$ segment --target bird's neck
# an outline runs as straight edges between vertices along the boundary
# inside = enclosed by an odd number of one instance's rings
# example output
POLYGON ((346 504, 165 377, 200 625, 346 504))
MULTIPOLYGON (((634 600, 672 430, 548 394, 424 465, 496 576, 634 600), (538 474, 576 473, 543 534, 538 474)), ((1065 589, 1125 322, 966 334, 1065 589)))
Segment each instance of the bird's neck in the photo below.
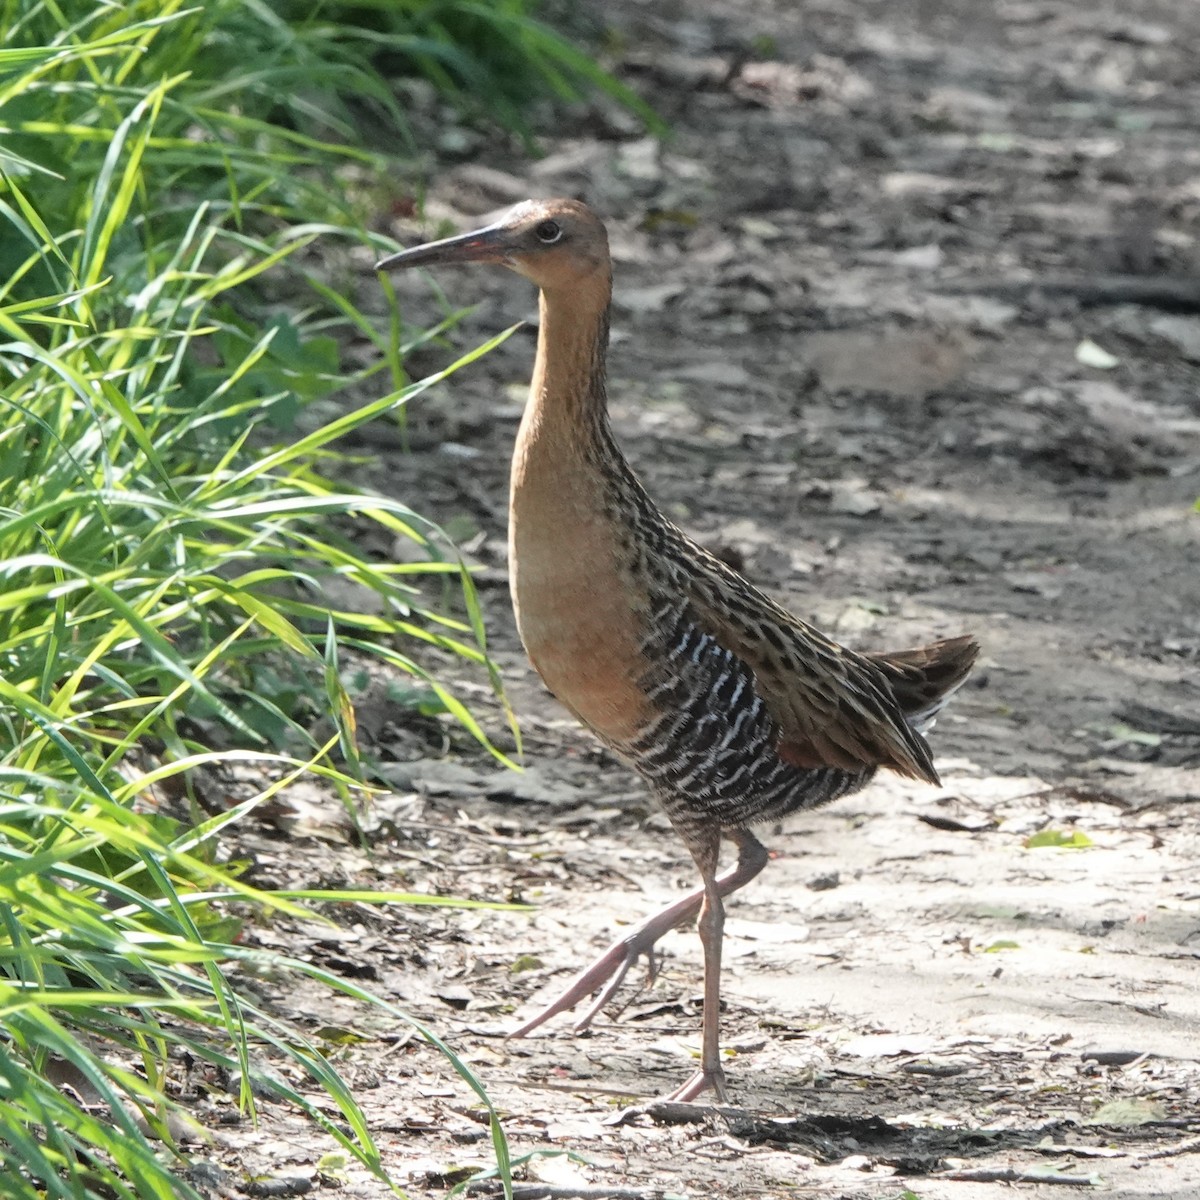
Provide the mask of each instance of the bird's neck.
POLYGON ((565 455, 568 462, 582 452, 596 449, 596 439, 607 440, 608 408, 605 380, 605 362, 608 351, 608 302, 612 285, 603 279, 593 287, 565 295, 553 290, 539 295, 538 357, 534 362, 533 379, 529 386, 529 402, 519 441, 525 445, 553 440, 555 453, 565 455))
POLYGON ((535 464, 527 461, 530 455, 545 457, 545 466, 558 472, 577 471, 599 454, 615 449, 609 432, 605 370, 608 341, 610 281, 602 276, 592 286, 564 293, 557 290, 542 291, 539 300, 540 323, 537 350, 528 404, 520 430, 514 463, 514 487, 518 484, 517 469, 522 463, 526 472, 535 464))

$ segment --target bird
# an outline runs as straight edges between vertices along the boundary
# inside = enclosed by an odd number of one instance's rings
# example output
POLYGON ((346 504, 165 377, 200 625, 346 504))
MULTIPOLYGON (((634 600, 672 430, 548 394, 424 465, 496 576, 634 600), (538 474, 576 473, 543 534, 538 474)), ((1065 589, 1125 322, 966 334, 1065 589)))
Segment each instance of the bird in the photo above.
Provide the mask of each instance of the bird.
POLYGON ((511 463, 508 545, 511 596, 519 632, 530 662, 548 689, 584 726, 643 778, 695 863, 701 885, 622 935, 543 1009, 509 1035, 521 1036, 594 995, 576 1030, 584 1029, 616 993, 631 966, 645 955, 654 970, 653 947, 665 933, 695 918, 705 958, 700 1066, 666 1098, 689 1103, 710 1090, 724 1103, 729 1093, 720 1051, 720 977, 726 898, 760 874, 769 854, 751 828, 833 801, 865 786, 879 768, 935 785, 940 782, 925 735, 947 699, 965 682, 980 648, 972 636, 959 636, 892 653, 855 653, 794 616, 670 521, 654 503, 615 440, 608 415, 606 375, 613 272, 605 224, 587 205, 574 199, 524 200, 486 227, 396 252, 375 265, 379 271, 464 264, 499 264, 527 278, 539 291, 539 322, 532 380, 511 463), (718 873, 722 838, 737 848, 736 864, 718 873))

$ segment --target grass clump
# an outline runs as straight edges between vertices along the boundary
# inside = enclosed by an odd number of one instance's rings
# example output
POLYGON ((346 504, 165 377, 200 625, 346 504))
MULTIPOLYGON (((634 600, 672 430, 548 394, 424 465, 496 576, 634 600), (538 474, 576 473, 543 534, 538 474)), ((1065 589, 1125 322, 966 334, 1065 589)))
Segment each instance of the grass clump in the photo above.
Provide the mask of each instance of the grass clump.
MULTIPOLYGON (((497 121, 529 143, 534 139, 528 112, 540 106, 578 101, 585 95, 601 92, 636 114, 649 127, 662 133, 663 123, 643 100, 608 73, 540 15, 549 6, 537 0, 329 0, 314 6, 299 0, 283 0, 275 8, 305 38, 317 39, 325 49, 323 59, 327 64, 336 59, 352 70, 366 63, 389 76, 417 76, 429 81, 469 120, 497 121)), ((560 18, 575 19, 574 6, 557 5, 560 18)))
MULTIPOLYGON (((410 672, 486 745, 471 715, 406 649, 419 639, 490 669, 469 579, 454 559, 438 560, 431 526, 403 504, 341 485, 332 442, 366 421, 395 414, 434 378, 409 386, 401 366, 406 351, 435 333, 378 320, 355 304, 354 247, 368 263, 380 249, 339 178, 378 166, 353 129, 365 111, 401 130, 404 117, 377 66, 402 53, 451 91, 500 75, 479 64, 507 37, 503 74, 522 62, 552 90, 597 77, 594 69, 530 20, 523 5, 269 6, 248 0, 106 3, 6 0, 0 63, 0 1172, 6 1199, 196 1196, 171 1155, 179 1133, 168 1118, 179 1054, 237 1074, 241 1105, 253 1110, 255 1090, 296 1103, 370 1170, 387 1175, 361 1110, 324 1055, 247 998, 230 980, 265 963, 236 942, 239 924, 223 901, 238 900, 298 915, 300 897, 259 893, 219 860, 220 833, 302 772, 319 772, 345 793, 361 786, 351 706, 342 680, 348 653, 410 672), (162 795, 188 796, 192 773, 217 759, 247 764, 271 781, 230 810, 182 824, 161 810, 162 795), (366 555, 351 531, 365 527, 429 547, 429 561, 396 563, 366 555), (457 622, 423 602, 421 584, 450 574, 462 583, 467 619, 457 622), (348 330, 372 343, 369 366, 347 367, 338 348, 348 330), (334 1100, 335 1121, 288 1078, 312 1081, 334 1100), (374 599, 368 608, 330 600, 349 586, 374 599), (316 421, 314 405, 337 395, 336 415, 316 421), (329 734, 312 733, 318 711, 330 718, 329 734), (474 23, 459 44, 463 13, 474 23)), ((366 994, 304 962, 285 965, 362 999, 366 994)), ((498 111, 516 125, 521 96, 508 92, 498 111)), ((507 1178, 506 1144, 493 1120, 497 1162, 507 1178)), ((455 1067, 487 1103, 480 1086, 451 1054, 455 1067)))

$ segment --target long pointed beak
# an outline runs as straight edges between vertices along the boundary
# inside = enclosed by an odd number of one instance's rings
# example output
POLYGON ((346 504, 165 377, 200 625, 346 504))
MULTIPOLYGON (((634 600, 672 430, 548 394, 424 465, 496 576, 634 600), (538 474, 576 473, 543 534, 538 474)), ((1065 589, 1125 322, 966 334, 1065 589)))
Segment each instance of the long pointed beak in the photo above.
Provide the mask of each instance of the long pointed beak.
POLYGON ((509 232, 502 224, 495 224, 476 231, 410 248, 389 256, 376 263, 374 268, 379 271, 434 265, 445 265, 475 263, 507 263, 510 249, 509 232))

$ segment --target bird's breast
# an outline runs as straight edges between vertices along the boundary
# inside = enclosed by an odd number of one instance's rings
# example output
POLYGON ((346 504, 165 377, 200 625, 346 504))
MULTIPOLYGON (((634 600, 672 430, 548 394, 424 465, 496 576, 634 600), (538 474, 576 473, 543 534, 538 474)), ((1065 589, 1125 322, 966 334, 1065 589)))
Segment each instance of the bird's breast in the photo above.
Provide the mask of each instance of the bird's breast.
POLYGON ((578 489, 561 489, 549 497, 532 480, 514 489, 510 519, 510 581, 517 624, 526 652, 542 680, 558 699, 603 740, 618 749, 633 742, 647 720, 645 695, 638 681, 644 675, 643 648, 647 607, 625 563, 622 535, 603 511, 578 489))

